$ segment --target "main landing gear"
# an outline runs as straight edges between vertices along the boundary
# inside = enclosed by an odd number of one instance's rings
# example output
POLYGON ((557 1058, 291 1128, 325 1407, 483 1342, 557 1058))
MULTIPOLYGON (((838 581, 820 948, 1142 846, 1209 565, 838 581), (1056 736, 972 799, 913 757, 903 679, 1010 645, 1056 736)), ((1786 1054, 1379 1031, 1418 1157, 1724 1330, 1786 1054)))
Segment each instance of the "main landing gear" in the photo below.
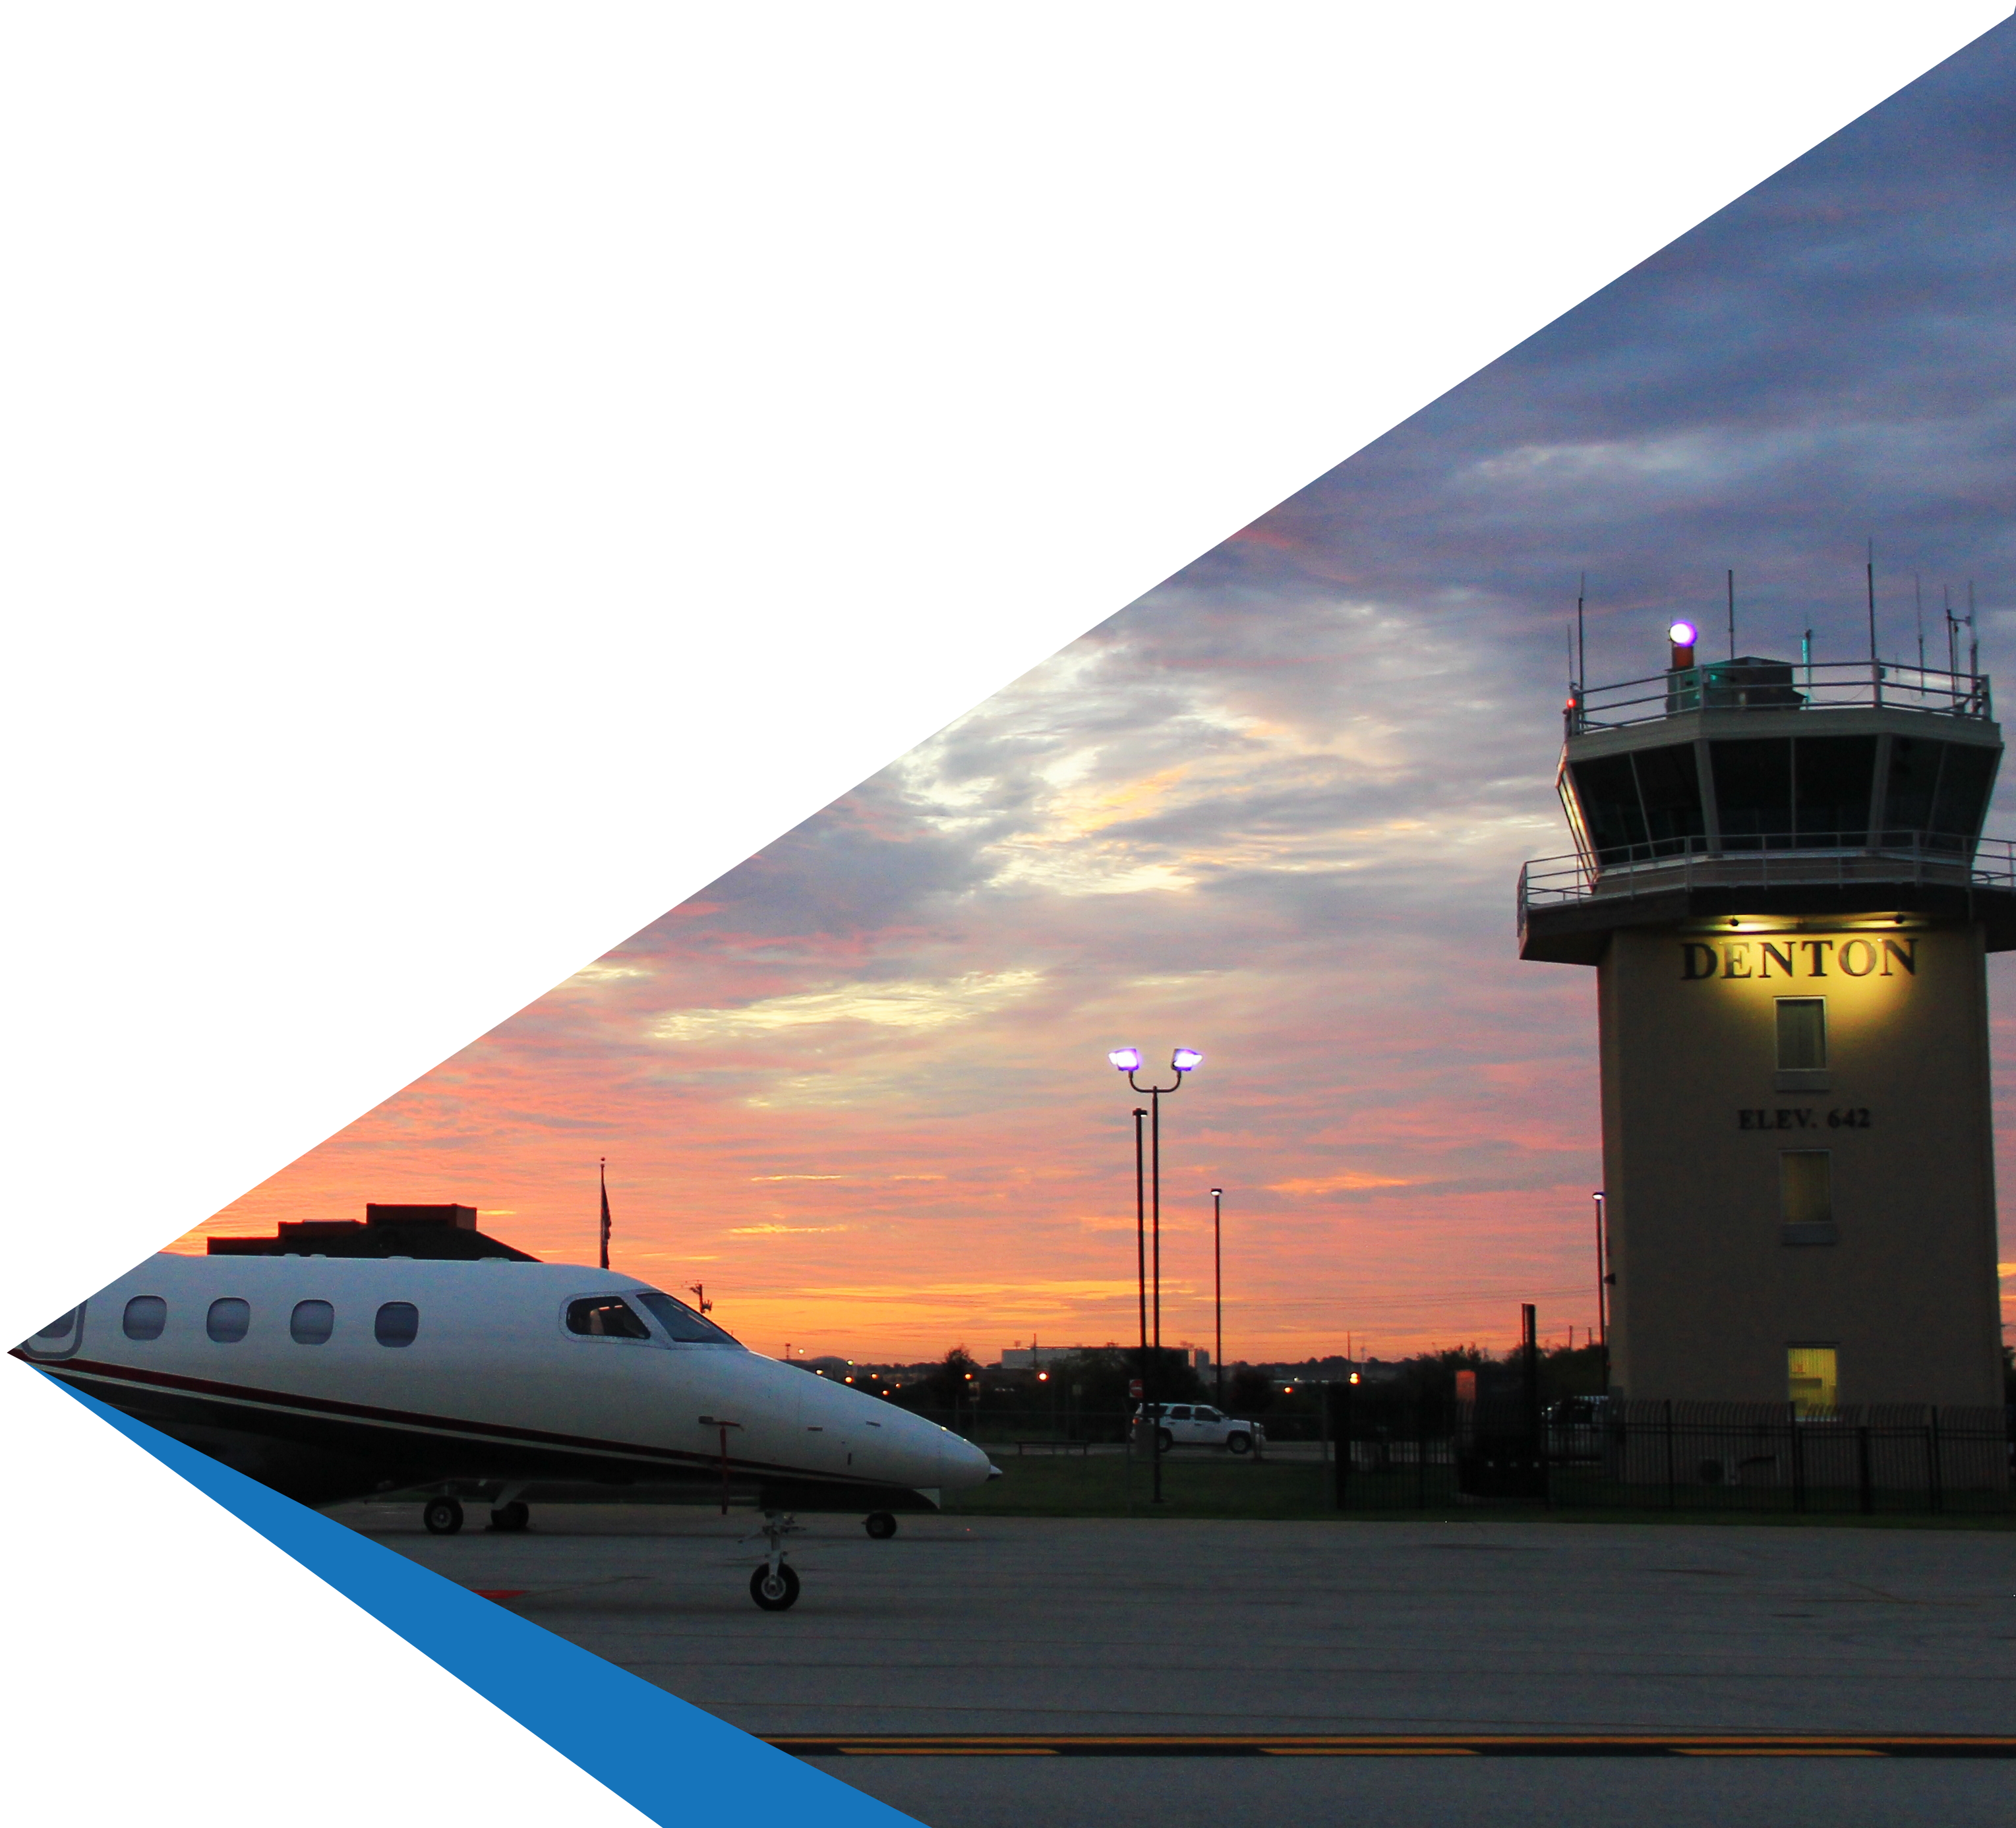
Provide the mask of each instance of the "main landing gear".
POLYGON ((521 1501, 513 1500, 491 1509, 488 1528, 493 1531, 505 1533, 522 1532, 528 1528, 530 1513, 528 1506, 521 1501))
POLYGON ((749 1585, 750 1595, 758 1607, 767 1611, 782 1611, 794 1605, 801 1591, 797 1574, 784 1560, 783 1537, 801 1529, 792 1517, 775 1512, 765 1512, 760 1532, 769 1547, 765 1561, 753 1572, 749 1585))
POLYGON ((898 1520, 893 1514, 885 1512, 877 1512, 866 1517, 864 1521, 865 1531, 873 1539, 886 1540, 894 1537, 898 1532, 898 1520))

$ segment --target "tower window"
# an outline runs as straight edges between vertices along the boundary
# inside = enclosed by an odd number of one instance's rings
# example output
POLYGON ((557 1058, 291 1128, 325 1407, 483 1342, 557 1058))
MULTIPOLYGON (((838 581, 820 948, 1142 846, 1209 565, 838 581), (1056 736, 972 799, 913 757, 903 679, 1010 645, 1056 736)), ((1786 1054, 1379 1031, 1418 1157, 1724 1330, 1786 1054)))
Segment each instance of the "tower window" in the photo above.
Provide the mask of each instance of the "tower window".
POLYGON ((1787 1227, 1833 1226, 1834 1216, 1831 1202, 1831 1152, 1824 1150, 1787 1151, 1780 1153, 1782 1219, 1787 1227))
POLYGON ((1787 1348, 1787 1394, 1795 1416, 1804 1416, 1831 1412, 1837 1405, 1838 1352, 1834 1346, 1796 1345, 1787 1348))
POLYGON ((1786 998, 1776 1000, 1777 1063, 1780 1071, 1817 1071, 1827 1068, 1826 1002, 1823 998, 1798 999, 1786 998))

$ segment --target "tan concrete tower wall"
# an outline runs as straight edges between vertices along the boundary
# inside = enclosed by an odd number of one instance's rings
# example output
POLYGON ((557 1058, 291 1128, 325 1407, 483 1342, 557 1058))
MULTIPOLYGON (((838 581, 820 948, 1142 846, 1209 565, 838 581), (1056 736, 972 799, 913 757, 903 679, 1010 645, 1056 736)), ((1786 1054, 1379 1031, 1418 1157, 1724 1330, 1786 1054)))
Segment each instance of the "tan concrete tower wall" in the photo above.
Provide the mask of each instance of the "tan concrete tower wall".
POLYGON ((1787 1402, 1788 1347, 1834 1347, 1840 1403, 2000 1404, 2002 1388, 1984 949, 1978 927, 1864 924, 1726 922, 1615 932, 1599 968, 1604 1157, 1611 1255, 1613 1380, 1629 1398, 1787 1402), (1834 1240, 1816 1223, 1787 1229, 1781 1156, 1789 1150, 1827 1155, 1834 1240), (1827 1044, 1824 1072, 1780 1071, 1777 1001, 1824 998, 1827 1044))

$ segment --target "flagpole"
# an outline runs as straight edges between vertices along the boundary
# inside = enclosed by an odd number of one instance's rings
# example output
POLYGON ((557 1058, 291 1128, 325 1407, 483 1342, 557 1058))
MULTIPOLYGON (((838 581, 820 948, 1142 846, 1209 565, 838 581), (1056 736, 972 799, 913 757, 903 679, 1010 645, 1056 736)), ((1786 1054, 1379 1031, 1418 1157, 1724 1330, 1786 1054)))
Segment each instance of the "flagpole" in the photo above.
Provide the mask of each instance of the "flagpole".
POLYGON ((599 1240, 599 1267, 605 1271, 610 1268, 609 1254, 611 1222, 606 1182, 606 1157, 601 1159, 599 1173, 600 1194, 599 1240))

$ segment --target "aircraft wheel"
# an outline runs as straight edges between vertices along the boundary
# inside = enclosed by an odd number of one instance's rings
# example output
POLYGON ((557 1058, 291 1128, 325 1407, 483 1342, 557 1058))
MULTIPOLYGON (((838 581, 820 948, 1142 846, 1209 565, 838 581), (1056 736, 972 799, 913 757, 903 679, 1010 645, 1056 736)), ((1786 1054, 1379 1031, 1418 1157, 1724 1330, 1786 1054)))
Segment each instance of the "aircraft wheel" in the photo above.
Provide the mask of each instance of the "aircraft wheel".
POLYGON ((773 1612, 789 1609, 799 1597, 800 1583, 794 1570, 787 1564, 782 1564, 773 1576, 767 1565, 760 1567, 753 1572, 750 1583, 750 1594, 759 1608, 773 1612))
POLYGON ((529 1521, 529 1507, 522 1502, 514 1501, 506 1505, 491 1509, 489 1528, 493 1531, 508 1533, 522 1532, 527 1528, 529 1521))
POLYGON ((1168 1454, 1175 1445, 1172 1432, 1165 1428, 1159 1428, 1157 1433, 1157 1447, 1159 1453, 1168 1454))
POLYGON ((884 1512, 870 1513, 866 1519, 864 1526, 868 1535, 873 1539, 884 1540, 895 1537, 898 1531, 898 1520, 893 1514, 884 1512))
POLYGON ((1228 1451, 1234 1456, 1245 1456, 1253 1452, 1253 1441, 1250 1434, 1230 1434, 1226 1443, 1228 1451))
POLYGON ((464 1525, 464 1511, 459 1502, 453 1497, 438 1497, 430 1501, 424 1508, 422 1519, 428 1533, 445 1535, 458 1533, 464 1525))

